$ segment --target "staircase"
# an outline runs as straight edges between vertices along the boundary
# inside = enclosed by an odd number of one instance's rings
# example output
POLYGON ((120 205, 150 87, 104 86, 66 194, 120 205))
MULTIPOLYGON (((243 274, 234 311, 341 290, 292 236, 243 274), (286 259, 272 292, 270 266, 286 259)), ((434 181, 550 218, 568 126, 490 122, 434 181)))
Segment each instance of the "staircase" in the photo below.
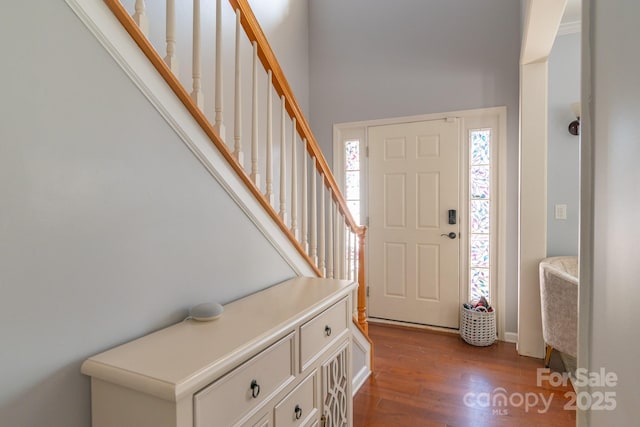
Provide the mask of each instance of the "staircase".
MULTIPOLYGON (((260 226, 264 234, 279 245, 299 274, 358 281, 354 319, 357 328, 356 341, 370 357, 368 362, 372 368, 373 353, 367 330, 364 257, 366 228, 356 223, 266 38, 246 0, 194 0, 188 4, 192 18, 188 24, 176 12, 176 6, 183 12, 186 3, 177 5, 175 0, 149 3, 154 9, 148 9, 144 0, 103 0, 107 6, 194 120, 210 142, 210 148, 188 143, 203 165, 214 172, 260 226), (212 61, 215 66, 203 74, 202 63, 212 61), (215 29, 215 38, 203 38, 201 33, 215 29), (179 57, 178 40, 183 54, 186 49, 191 56, 179 57), (191 40, 188 49, 184 48, 184 39, 191 40), (212 53, 212 59, 202 53, 212 53), (204 99, 212 91, 214 96, 204 99)), ((90 22, 94 32, 105 45, 115 44, 94 19, 100 8, 88 1, 66 0, 85 22, 90 22)), ((172 111, 163 111, 169 123, 175 119, 172 111)), ((120 57, 121 66, 126 69, 130 60, 120 57)), ((147 88, 150 98, 154 98, 153 89, 147 88)))

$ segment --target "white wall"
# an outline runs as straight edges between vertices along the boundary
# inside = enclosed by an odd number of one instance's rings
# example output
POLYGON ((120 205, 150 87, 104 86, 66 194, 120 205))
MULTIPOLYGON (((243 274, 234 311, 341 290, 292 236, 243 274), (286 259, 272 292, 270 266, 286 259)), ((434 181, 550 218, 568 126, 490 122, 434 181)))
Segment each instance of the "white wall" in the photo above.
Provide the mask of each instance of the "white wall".
POLYGON ((400 3, 383 0, 324 0, 310 2, 310 102, 311 126, 328 160, 332 165, 332 125, 338 123, 506 105, 508 121, 507 250, 507 331, 515 332, 517 327, 517 233, 518 139, 518 111, 520 32, 520 2, 511 0, 404 0, 400 3))
POLYGON ((0 14, 0 38, 4 57, 0 88, 0 281, 0 425, 4 427, 82 427, 90 425, 90 380, 80 374, 80 363, 88 356, 185 318, 189 306, 208 300, 227 302, 295 275, 290 267, 208 173, 63 1, 39 0, 13 3, 0 14), (28 33, 21 17, 29 17, 28 33))
POLYGON ((549 58, 548 73, 548 142, 547 187, 547 256, 578 255, 579 213, 579 137, 569 134, 567 127, 575 118, 569 105, 580 100, 580 34, 570 34, 557 37, 549 58), (567 220, 555 219, 555 204, 567 204, 567 220))
POLYGON ((584 127, 583 145, 587 151, 585 158, 593 154, 594 165, 583 164, 585 176, 593 172, 593 203, 589 212, 594 220, 592 228, 586 223, 581 238, 581 254, 593 258, 593 265, 581 264, 581 269, 592 270, 592 275, 581 275, 581 292, 590 292, 587 296, 581 295, 581 303, 591 299, 591 319, 581 317, 580 328, 587 341, 580 346, 587 351, 579 354, 579 363, 594 371, 604 368, 609 372, 615 372, 619 379, 617 387, 606 390, 616 392, 617 409, 610 411, 593 411, 589 414, 590 426, 627 426, 638 425, 638 385, 640 381, 640 344, 636 330, 637 309, 640 305, 640 265, 637 254, 640 231, 638 216, 640 209, 640 140, 640 58, 637 47, 640 31, 637 21, 640 16, 640 3, 635 0, 586 0, 589 34, 585 34, 585 40, 591 47, 591 59, 584 63, 583 76, 591 76, 582 99, 589 101, 590 123, 584 127))
POLYGON ((251 7, 268 39, 270 45, 274 51, 296 98, 305 115, 309 116, 309 0, 249 0, 251 7))

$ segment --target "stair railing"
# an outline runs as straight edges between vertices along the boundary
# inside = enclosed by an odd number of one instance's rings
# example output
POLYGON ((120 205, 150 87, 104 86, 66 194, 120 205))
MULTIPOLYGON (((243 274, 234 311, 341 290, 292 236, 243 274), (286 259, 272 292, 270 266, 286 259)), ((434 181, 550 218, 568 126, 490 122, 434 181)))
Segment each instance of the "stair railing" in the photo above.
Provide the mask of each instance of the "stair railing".
MULTIPOLYGON (((177 5, 175 0, 165 0, 164 10, 150 12, 144 0, 104 0, 104 1, 238 175, 318 276, 358 281, 358 286, 354 319, 364 335, 368 337, 365 284, 365 244, 366 228, 355 221, 303 113, 263 32, 246 0, 200 0, 184 1, 177 5), (189 38, 191 59, 189 76, 180 73, 179 52, 189 38), (233 68, 233 100, 226 100, 223 95, 225 69, 233 68), (235 21, 234 32, 233 64, 229 64, 225 42, 231 21, 235 21), (203 56, 202 52, 214 52, 212 74, 202 73, 202 64, 209 59, 203 56), (227 139, 224 115, 231 110, 233 119, 233 136, 227 139), (202 34, 213 29, 215 43, 211 49, 203 48, 210 39, 204 39, 202 34), (191 28, 183 28, 185 9, 190 9, 192 20, 191 28), (243 67, 246 62, 247 44, 251 54, 249 78, 243 67), (212 85, 213 99, 207 99, 204 88, 212 85), (245 111, 251 111, 248 123, 243 122, 245 111), (249 97, 242 94, 249 79, 249 97), (259 109, 260 99, 265 97, 263 110, 259 109), (245 144, 245 133, 250 133, 249 144, 245 144), (225 9, 231 7, 225 13, 233 19, 224 20, 225 9), (164 41, 153 38, 163 33, 164 41), (264 124, 259 119, 264 113, 264 124), (273 95, 279 97, 274 104, 273 95)), ((162 2, 152 2, 154 8, 162 2)))

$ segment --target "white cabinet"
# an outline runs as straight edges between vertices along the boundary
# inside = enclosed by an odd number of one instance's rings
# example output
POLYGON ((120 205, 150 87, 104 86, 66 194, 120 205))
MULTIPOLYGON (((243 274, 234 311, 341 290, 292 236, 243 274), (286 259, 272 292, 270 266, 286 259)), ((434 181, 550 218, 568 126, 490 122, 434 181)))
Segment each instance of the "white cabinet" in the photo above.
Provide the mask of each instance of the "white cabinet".
POLYGON ((317 372, 314 371, 304 379, 302 383, 299 385, 275 406, 275 425, 279 427, 294 427, 310 425, 310 421, 317 420, 317 416, 319 403, 318 394, 318 385, 317 372))
POLYGON ((81 371, 92 378, 92 426, 99 427, 351 427, 351 337, 348 325, 351 321, 352 305, 351 297, 355 284, 347 281, 328 279, 296 278, 226 305, 223 317, 210 322, 185 321, 87 359, 81 371))

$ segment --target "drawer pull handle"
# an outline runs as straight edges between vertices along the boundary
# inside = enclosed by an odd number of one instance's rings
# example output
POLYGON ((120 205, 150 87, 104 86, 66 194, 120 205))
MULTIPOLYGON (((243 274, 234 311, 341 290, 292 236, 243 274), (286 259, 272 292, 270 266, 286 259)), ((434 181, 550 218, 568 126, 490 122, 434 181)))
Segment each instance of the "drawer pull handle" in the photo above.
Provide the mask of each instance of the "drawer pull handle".
POLYGON ((326 325, 324 331, 325 329, 325 333, 328 338, 330 336, 332 331, 330 326, 328 325, 326 325))
POLYGON ((302 414, 302 408, 298 405, 296 405, 294 410, 295 414, 295 419, 298 420, 301 418, 302 414))
POLYGON ((253 398, 257 398, 259 396, 260 392, 260 387, 256 380, 252 380, 250 388, 251 388, 253 398))

